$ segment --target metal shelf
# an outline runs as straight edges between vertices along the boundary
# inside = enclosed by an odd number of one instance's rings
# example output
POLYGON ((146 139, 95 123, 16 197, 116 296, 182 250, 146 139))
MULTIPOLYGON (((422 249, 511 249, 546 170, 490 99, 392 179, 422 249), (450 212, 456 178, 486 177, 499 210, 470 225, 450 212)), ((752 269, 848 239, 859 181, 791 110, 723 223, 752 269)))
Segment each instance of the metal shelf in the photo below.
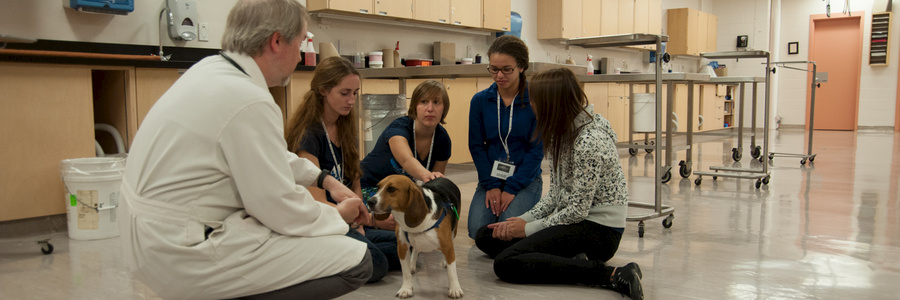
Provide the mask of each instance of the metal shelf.
POLYGON ((657 42, 667 42, 669 37, 664 35, 642 34, 621 34, 619 35, 614 35, 591 37, 576 38, 566 40, 566 45, 573 45, 585 48, 617 47, 621 46, 644 45, 657 44, 657 42))
POLYGON ((701 53, 700 56, 704 58, 713 59, 729 59, 752 58, 769 58, 769 52, 761 50, 752 50, 750 51, 733 51, 711 52, 701 53))

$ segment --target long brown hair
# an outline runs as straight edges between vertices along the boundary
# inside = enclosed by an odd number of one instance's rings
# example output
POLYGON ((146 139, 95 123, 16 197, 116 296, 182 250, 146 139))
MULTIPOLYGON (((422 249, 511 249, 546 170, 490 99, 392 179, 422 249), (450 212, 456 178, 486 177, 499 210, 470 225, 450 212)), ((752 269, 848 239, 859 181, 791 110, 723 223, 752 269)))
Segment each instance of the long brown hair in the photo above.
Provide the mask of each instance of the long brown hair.
POLYGON ((539 73, 533 76, 530 82, 529 91, 530 101, 536 117, 536 126, 534 140, 541 138, 543 142, 544 152, 551 154, 553 167, 556 171, 559 164, 561 150, 571 149, 581 128, 575 128, 574 120, 584 109, 587 104, 587 98, 580 86, 573 72, 566 68, 556 68, 539 73))
MULTIPOLYGON (((319 63, 315 70, 310 85, 310 90, 303 96, 303 101, 298 107, 296 112, 289 123, 289 129, 286 135, 289 151, 299 152, 302 139, 311 126, 321 126, 325 99, 321 91, 329 91, 336 86, 347 76, 353 74, 360 76, 349 60, 339 57, 329 57, 319 63)), ((345 178, 354 180, 362 176, 359 164, 358 129, 357 111, 354 107, 347 116, 341 116, 337 119, 338 137, 341 144, 341 150, 343 155, 345 178)))

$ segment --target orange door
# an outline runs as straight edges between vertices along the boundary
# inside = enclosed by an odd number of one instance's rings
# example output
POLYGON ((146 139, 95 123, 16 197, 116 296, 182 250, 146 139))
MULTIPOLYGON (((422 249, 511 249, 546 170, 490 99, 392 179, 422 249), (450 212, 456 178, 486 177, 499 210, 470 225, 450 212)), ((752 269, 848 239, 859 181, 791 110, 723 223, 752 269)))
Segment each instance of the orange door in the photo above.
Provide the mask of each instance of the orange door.
MULTIPOLYGON (((811 28, 809 60, 817 62, 817 72, 827 72, 828 82, 822 83, 815 93, 815 110, 814 129, 835 130, 855 130, 857 126, 859 86, 862 52, 862 21, 859 14, 853 14, 855 17, 839 17, 811 16, 811 28)), ((809 128, 808 119, 810 100, 808 96, 807 103, 807 123, 805 127, 809 128)), ((811 85, 812 77, 810 73, 807 86, 811 85)))

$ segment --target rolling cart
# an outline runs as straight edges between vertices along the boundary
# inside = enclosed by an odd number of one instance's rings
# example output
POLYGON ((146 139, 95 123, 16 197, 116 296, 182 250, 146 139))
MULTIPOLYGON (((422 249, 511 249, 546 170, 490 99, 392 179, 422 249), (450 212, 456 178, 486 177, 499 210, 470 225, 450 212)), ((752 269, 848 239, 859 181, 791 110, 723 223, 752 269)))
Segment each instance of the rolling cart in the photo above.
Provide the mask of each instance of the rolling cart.
POLYGON ((776 66, 780 66, 784 68, 803 71, 812 73, 814 79, 811 85, 810 103, 809 116, 808 145, 806 154, 783 153, 775 152, 768 152, 768 159, 771 160, 776 156, 791 157, 801 157, 800 164, 805 165, 807 161, 813 162, 816 157, 816 154, 812 152, 814 126, 815 96, 817 87, 819 87, 821 82, 827 82, 827 74, 820 79, 815 61, 785 61, 783 62, 773 62, 776 66), (812 71, 807 68, 802 68, 787 66, 790 64, 803 64, 812 65, 812 71))
MULTIPOLYGON (((657 218, 663 218, 662 223, 663 227, 671 228, 674 217, 674 207, 663 205, 661 199, 661 193, 663 174, 668 172, 657 160, 654 164, 655 187, 654 204, 629 201, 628 206, 644 209, 652 209, 653 211, 649 213, 627 216, 626 221, 637 221, 639 237, 643 237, 645 230, 644 221, 657 218)), ((657 49, 662 49, 662 43, 668 41, 668 36, 645 34, 623 34, 616 35, 570 39, 565 41, 567 47, 574 45, 587 48, 614 47, 636 45, 655 45, 657 49)), ((663 77, 662 68, 662 59, 657 59, 655 65, 655 74, 590 75, 578 75, 579 80, 583 82, 620 82, 651 81, 655 83, 656 93, 655 132, 657 140, 661 135, 662 105, 661 97, 663 77)), ((646 147, 651 147, 660 154, 660 142, 646 147)), ((667 154, 671 152, 671 142, 666 143, 667 154)), ((668 133, 667 137, 672 136, 668 133)), ((662 53, 658 57, 662 57, 662 53)))
POLYGON ((759 77, 729 77, 713 78, 710 82, 738 84, 740 88, 739 112, 738 141, 737 147, 732 149, 732 159, 739 161, 742 155, 743 135, 743 104, 746 83, 752 83, 753 88, 752 105, 752 121, 751 156, 762 163, 762 169, 754 169, 719 166, 710 167, 710 171, 700 171, 693 173, 699 176, 694 180, 695 185, 701 185, 703 175, 710 176, 715 180, 719 177, 738 178, 756 180, 755 187, 760 188, 763 184, 768 185, 771 178, 766 161, 766 156, 761 153, 768 153, 769 138, 770 88, 770 57, 768 51, 729 51, 727 52, 701 53, 701 57, 712 59, 765 58, 765 80, 763 142, 763 146, 761 150, 755 143, 756 135, 757 84, 761 81, 759 77))

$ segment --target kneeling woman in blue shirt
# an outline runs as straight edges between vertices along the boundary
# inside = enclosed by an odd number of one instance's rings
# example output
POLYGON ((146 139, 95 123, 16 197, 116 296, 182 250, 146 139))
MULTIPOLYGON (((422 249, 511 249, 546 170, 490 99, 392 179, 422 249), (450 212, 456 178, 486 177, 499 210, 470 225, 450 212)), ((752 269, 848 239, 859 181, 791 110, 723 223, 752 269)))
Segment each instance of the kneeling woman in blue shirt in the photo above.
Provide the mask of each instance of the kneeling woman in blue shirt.
POLYGON ((572 71, 560 67, 533 76, 530 87, 532 107, 536 116, 536 137, 543 139, 544 151, 551 163, 549 190, 534 207, 523 214, 482 228, 477 234, 476 241, 478 248, 494 258, 494 272, 502 280, 514 283, 584 284, 609 288, 635 299, 642 299, 641 272, 637 264, 630 263, 622 267, 612 267, 605 263, 616 253, 625 226, 628 195, 626 184, 615 143, 617 138, 608 121, 600 115, 592 112, 593 107, 587 105, 587 99, 572 71), (587 255, 587 260, 574 257, 582 253, 587 255))
POLYGON ((361 182, 364 203, 376 191, 377 183, 389 175, 400 174, 408 176, 414 180, 425 182, 443 176, 451 153, 451 140, 443 125, 450 106, 448 94, 442 83, 434 80, 427 80, 418 85, 413 92, 407 115, 396 119, 380 135, 373 149, 361 163, 363 174, 361 182))

